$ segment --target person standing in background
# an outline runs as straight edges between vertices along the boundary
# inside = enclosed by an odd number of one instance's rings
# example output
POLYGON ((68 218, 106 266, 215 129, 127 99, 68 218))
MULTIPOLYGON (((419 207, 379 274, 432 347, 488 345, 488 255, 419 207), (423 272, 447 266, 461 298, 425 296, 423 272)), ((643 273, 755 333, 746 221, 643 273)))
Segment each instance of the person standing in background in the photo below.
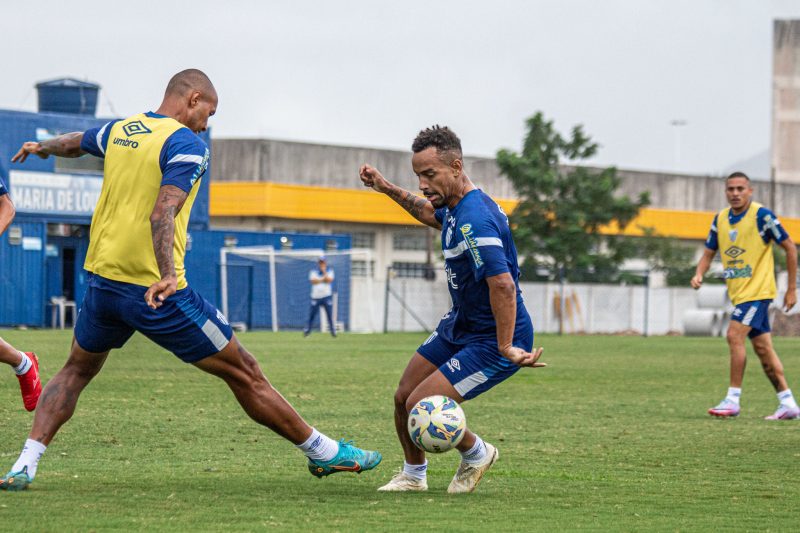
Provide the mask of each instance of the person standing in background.
POLYGON ((335 278, 334 270, 328 267, 325 255, 321 255, 318 259, 318 267, 309 272, 309 280, 311 284, 311 303, 307 325, 304 331, 304 336, 310 335, 314 320, 319 311, 320 307, 324 307, 331 335, 336 338, 336 332, 332 310, 332 284, 335 278))

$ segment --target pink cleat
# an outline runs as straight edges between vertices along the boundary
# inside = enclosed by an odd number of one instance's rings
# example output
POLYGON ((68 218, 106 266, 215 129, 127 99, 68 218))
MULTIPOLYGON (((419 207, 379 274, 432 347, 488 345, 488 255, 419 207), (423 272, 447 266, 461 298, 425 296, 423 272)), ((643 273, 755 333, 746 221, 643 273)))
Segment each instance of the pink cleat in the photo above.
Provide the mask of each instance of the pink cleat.
POLYGON ((726 398, 721 403, 714 407, 709 409, 708 412, 710 415, 718 417, 735 417, 739 415, 740 411, 740 405, 736 403, 731 401, 726 398))
POLYGON ((773 415, 765 417, 765 420, 792 420, 800 418, 800 409, 787 407, 783 405, 780 405, 773 415))

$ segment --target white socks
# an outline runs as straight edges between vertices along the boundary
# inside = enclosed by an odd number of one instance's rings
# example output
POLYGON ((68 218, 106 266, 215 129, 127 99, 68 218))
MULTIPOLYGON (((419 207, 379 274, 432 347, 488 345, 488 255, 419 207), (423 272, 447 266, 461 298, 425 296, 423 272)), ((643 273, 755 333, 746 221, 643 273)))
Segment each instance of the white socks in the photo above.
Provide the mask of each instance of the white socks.
POLYGON ((479 464, 485 461, 487 453, 486 445, 480 437, 476 435, 476 442, 470 449, 465 452, 460 452, 464 462, 468 464, 479 464))
POLYGON ((404 461, 403 471, 406 476, 419 480, 425 480, 428 464, 427 459, 424 464, 420 465, 412 465, 404 461))
POLYGON ((779 401, 780 405, 792 409, 798 409, 798 405, 796 402, 790 389, 785 390, 777 393, 777 397, 779 401))
POLYGON ((740 404, 740 398, 742 389, 734 387, 729 387, 726 399, 727 400, 734 403, 738 405, 740 404))
POLYGON ((22 360, 20 364, 14 367, 14 371, 16 375, 20 376, 28 372, 32 366, 32 362, 28 355, 23 352, 19 352, 22 357, 22 360))
POLYGON ((46 449, 45 445, 37 441, 28 438, 18 459, 11 469, 11 472, 18 472, 23 470, 23 468, 27 466, 27 474, 31 480, 34 478, 38 465, 39 460, 46 449))
POLYGON ((337 454, 339 450, 339 444, 334 440, 319 432, 313 427, 311 436, 304 442, 296 446, 309 458, 315 460, 324 462, 331 461, 337 454))

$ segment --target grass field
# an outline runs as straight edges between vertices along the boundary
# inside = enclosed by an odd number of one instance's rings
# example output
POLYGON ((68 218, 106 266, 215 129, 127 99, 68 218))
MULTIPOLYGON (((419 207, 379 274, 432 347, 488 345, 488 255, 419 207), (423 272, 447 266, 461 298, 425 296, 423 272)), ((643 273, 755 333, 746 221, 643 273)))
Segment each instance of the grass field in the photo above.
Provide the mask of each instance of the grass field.
MULTIPOLYGON (((35 483, 24 493, 0 493, 0 512, 4 530, 47 531, 134 530, 428 531, 615 530, 629 531, 796 530, 800 521, 800 475, 800 422, 768 422, 761 419, 776 408, 776 397, 751 353, 739 419, 713 420, 704 411, 721 399, 727 386, 727 351, 722 339, 539 336, 549 369, 524 370, 499 387, 465 405, 470 427, 500 448, 500 459, 473 495, 447 495, 446 488, 459 460, 457 453, 430 457, 428 493, 386 494, 374 491, 403 463, 391 421, 393 389, 406 362, 424 336, 415 334, 315 336, 305 339, 298 333, 249 333, 240 338, 258 358, 270 379, 311 423, 330 436, 352 438, 358 445, 383 451, 384 461, 376 470, 359 475, 338 474, 319 481, 307 472, 303 456, 289 444, 248 420, 222 382, 184 364, 138 335, 123 350, 113 352, 101 373, 82 396, 75 417, 63 428, 44 456, 35 483)), ((27 434, 32 416, 22 410, 13 373, 0 367, 0 460, 4 471, 12 465, 27 434)), ((19 347, 38 351, 45 380, 54 374, 65 360, 71 333, 44 331, 1 331, 1 335, 19 347)), ((776 339, 791 384, 800 391, 800 339, 776 339)))

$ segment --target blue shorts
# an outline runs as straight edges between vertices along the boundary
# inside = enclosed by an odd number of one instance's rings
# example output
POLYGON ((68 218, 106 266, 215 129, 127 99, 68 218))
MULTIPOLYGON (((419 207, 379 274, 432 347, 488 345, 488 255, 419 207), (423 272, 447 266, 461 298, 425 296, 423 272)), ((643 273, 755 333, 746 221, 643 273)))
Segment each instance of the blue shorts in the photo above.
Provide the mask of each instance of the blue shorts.
POLYGON ((732 314, 731 319, 741 323, 752 328, 748 335, 749 338, 753 338, 771 331, 768 312, 772 300, 760 300, 741 303, 736 306, 732 314))
MULTIPOLYGON (((456 345, 441 338, 437 329, 416 351, 437 367, 464 399, 474 398, 515 374, 521 368, 499 354, 496 338, 474 340, 465 345, 456 345)), ((532 325, 528 328, 516 327, 513 345, 529 351, 533 348, 534 333, 532 325)))
POLYGON ((152 310, 146 303, 144 297, 147 287, 111 280, 89 273, 89 286, 80 307, 74 333, 78 345, 85 350, 94 353, 102 353, 114 348, 121 348, 135 331, 139 331, 157 344, 173 353, 185 362, 192 363, 221 351, 232 338, 232 331, 225 318, 217 309, 189 287, 180 290, 166 299, 161 307, 152 310))

